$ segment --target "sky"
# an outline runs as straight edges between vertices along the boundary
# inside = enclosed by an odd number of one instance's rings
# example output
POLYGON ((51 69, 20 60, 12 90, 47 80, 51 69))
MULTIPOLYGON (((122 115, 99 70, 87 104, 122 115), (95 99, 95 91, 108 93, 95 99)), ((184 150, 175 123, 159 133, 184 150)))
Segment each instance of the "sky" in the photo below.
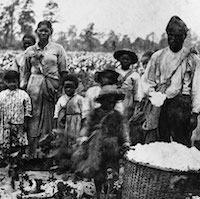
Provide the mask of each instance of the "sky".
MULTIPOLYGON (((99 32, 103 32, 107 34, 111 29, 118 33, 122 35, 128 34, 127 35, 134 39, 138 36, 144 38, 152 32, 156 32, 156 37, 159 38, 164 31, 169 20, 173 15, 177 15, 184 20, 188 27, 193 32, 200 36, 200 0, 54 0, 58 3, 59 9, 59 16, 58 18, 60 22, 54 25, 54 32, 56 33, 60 31, 66 31, 70 25, 76 25, 79 31, 85 28, 89 23, 94 22, 95 26, 94 25, 95 30, 99 32)), ((34 9, 36 16, 36 21, 39 22, 42 18, 42 13, 46 4, 49 0, 34 0, 34 9)), ((0 2, 4 1, 8 0, 0 0, 0 2)))

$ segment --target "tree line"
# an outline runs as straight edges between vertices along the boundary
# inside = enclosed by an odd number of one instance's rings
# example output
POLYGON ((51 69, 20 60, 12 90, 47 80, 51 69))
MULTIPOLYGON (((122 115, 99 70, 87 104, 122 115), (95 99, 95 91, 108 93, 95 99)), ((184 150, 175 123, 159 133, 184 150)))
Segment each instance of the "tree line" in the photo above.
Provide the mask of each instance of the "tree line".
MULTIPOLYGON (((110 30, 109 34, 107 35, 104 33, 95 31, 95 23, 89 23, 87 27, 82 30, 79 35, 75 25, 71 25, 66 31, 59 32, 56 41, 57 42, 63 45, 65 49, 72 51, 83 51, 106 52, 112 52, 118 49, 124 48, 128 48, 132 49, 137 52, 155 51, 164 47, 167 46, 167 37, 165 33, 163 33, 159 41, 155 41, 155 33, 153 32, 147 35, 145 39, 138 37, 132 42, 129 35, 122 35, 116 34, 114 30, 110 30)), ((0 49, 20 49, 20 38, 25 34, 33 34, 33 27, 36 22, 35 17, 35 13, 33 9, 34 0, 12 0, 11 4, 5 5, 1 4, 0 15, 0 49)), ((50 20, 54 24, 59 22, 57 15, 59 8, 58 4, 53 0, 49 0, 46 4, 43 13, 43 19, 50 20)), ((193 33, 189 32, 188 38, 186 42, 186 45, 196 44, 197 48, 200 49, 200 42, 197 36, 193 33)))

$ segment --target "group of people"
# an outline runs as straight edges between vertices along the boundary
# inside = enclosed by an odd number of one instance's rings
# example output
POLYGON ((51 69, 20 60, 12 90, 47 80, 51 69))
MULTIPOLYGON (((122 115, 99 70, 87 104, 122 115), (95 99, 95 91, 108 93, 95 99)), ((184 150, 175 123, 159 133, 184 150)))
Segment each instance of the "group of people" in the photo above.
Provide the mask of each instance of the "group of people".
POLYGON ((38 37, 38 42, 31 36, 23 37, 24 52, 18 56, 10 69, 5 71, 3 76, 5 87, 0 93, 0 151, 3 158, 11 147, 17 146, 22 148, 28 145, 28 158, 36 158, 39 138, 52 133, 62 134, 66 143, 66 150, 70 151, 69 158, 72 162, 72 166, 77 175, 94 178, 96 183, 97 192, 100 192, 108 168, 119 169, 119 161, 130 147, 138 143, 143 144, 158 141, 170 142, 172 140, 191 147, 191 132, 198 126, 198 117, 200 110, 200 59, 196 51, 183 47, 188 29, 185 23, 178 16, 173 16, 167 25, 166 30, 168 37, 168 47, 154 52, 148 52, 139 60, 135 52, 129 49, 123 49, 115 51, 113 56, 119 64, 117 68, 106 66, 104 70, 96 72, 94 77, 95 85, 87 90, 84 97, 76 92, 79 85, 79 80, 76 75, 69 73, 65 49, 60 45, 50 41, 53 30, 50 21, 40 21, 35 32, 38 37), (153 105, 149 99, 153 93, 160 92, 166 95, 166 99, 161 107, 153 105))

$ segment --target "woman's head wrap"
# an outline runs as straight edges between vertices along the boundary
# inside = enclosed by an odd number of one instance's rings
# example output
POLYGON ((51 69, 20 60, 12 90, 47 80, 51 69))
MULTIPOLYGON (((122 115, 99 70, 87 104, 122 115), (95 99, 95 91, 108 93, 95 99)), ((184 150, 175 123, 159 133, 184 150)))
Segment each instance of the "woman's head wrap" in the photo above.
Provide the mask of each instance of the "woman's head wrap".
POLYGON ((167 28, 166 26, 166 30, 167 34, 172 33, 176 34, 180 34, 185 35, 189 29, 187 27, 185 23, 177 16, 173 16, 168 23, 167 28))

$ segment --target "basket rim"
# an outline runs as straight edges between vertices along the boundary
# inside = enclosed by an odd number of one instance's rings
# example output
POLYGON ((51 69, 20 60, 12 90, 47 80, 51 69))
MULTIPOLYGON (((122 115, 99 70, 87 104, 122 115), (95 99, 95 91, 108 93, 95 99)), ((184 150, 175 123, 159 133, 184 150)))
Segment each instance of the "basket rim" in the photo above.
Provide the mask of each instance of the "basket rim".
POLYGON ((133 160, 129 160, 127 157, 126 160, 127 161, 130 163, 142 166, 151 168, 163 171, 176 173, 181 174, 200 174, 200 169, 198 170, 192 170, 184 171, 176 169, 168 168, 166 168, 154 165, 148 163, 140 162, 136 162, 138 161, 131 159, 133 160))

